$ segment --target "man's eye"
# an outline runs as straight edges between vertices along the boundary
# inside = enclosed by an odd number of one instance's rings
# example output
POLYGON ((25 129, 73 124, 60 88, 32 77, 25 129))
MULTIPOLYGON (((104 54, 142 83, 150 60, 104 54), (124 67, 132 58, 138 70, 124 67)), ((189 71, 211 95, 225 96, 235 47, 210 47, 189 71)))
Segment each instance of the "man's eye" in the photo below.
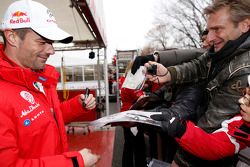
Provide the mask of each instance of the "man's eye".
POLYGON ((39 44, 42 45, 46 44, 46 42, 44 41, 38 41, 39 44))
POLYGON ((221 29, 222 28, 215 28, 214 31, 215 33, 219 33, 221 29))

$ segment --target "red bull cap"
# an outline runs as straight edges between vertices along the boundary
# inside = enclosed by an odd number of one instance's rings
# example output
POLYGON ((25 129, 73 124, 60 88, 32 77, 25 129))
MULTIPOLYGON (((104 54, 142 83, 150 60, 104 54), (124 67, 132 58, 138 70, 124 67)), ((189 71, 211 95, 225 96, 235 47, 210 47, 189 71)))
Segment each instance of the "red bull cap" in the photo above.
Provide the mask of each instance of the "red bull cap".
POLYGON ((53 14, 47 7, 40 3, 30 0, 20 0, 15 2, 10 5, 5 13, 4 17, 0 26, 0 28, 2 31, 6 29, 30 28, 42 36, 50 40, 57 41, 64 43, 69 43, 73 40, 73 36, 66 32, 57 26, 56 19, 55 19, 53 14))

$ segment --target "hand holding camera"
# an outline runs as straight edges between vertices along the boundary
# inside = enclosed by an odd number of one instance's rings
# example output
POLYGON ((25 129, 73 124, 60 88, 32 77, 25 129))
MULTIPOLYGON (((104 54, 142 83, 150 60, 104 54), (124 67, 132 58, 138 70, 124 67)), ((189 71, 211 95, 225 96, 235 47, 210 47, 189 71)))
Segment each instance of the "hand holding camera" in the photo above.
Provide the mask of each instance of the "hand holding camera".
POLYGON ((150 61, 144 65, 146 67, 147 71, 146 77, 150 80, 148 81, 151 81, 157 83, 165 83, 171 80, 171 75, 170 77, 169 72, 167 68, 162 65, 162 64, 150 61))

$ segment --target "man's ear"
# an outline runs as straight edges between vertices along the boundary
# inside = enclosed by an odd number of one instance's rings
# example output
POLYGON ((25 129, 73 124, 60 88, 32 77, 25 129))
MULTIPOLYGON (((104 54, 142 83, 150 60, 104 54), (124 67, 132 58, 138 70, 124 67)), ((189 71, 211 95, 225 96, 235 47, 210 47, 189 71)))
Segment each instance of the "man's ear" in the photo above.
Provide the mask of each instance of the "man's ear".
POLYGON ((10 30, 4 30, 4 32, 3 32, 6 39, 6 42, 12 46, 17 46, 18 37, 16 33, 14 32, 16 31, 10 30))
POLYGON ((250 18, 248 18, 244 20, 239 23, 240 25, 240 26, 242 33, 248 32, 250 28, 250 18))

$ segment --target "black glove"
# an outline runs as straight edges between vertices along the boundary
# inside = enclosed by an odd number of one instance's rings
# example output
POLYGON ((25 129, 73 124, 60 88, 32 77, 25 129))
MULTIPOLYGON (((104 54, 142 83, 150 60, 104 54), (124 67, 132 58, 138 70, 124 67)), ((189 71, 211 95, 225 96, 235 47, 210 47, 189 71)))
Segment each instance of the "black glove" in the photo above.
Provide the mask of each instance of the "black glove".
POLYGON ((137 56, 133 63, 131 70, 131 73, 134 74, 135 74, 138 69, 141 67, 139 66, 145 66, 143 65, 149 61, 155 61, 155 59, 153 55, 151 54, 152 55, 142 56, 137 56))
POLYGON ((169 136, 174 137, 181 138, 184 133, 185 133, 186 129, 186 122, 185 120, 181 120, 178 115, 170 112, 162 112, 162 114, 157 114, 151 115, 151 118, 157 121, 160 121, 162 126, 163 131, 166 132, 169 136))

